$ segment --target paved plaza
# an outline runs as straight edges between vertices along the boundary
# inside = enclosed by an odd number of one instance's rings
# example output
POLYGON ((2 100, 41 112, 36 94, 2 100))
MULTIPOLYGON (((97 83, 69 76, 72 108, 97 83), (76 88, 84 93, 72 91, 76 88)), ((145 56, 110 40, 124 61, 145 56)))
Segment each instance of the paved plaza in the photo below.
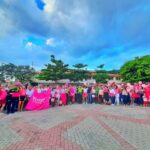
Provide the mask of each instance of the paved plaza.
POLYGON ((0 150, 150 150, 150 108, 146 108, 131 106, 116 106, 94 105, 96 104, 89 105, 83 104, 79 105, 75 104, 69 106, 53 108, 47 110, 30 112, 22 112, 8 115, 0 114, 0 150))

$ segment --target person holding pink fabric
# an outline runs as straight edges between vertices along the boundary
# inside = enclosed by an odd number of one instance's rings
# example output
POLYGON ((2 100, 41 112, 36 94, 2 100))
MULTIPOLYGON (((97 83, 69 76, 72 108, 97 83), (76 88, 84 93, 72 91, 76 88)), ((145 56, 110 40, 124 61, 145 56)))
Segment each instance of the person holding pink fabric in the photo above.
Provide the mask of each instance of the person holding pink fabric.
POLYGON ((18 111, 22 111, 24 107, 24 103, 27 98, 26 95, 26 91, 25 87, 21 86, 23 87, 20 87, 20 95, 19 100, 18 111))
POLYGON ((3 112, 6 102, 7 92, 3 89, 1 85, 0 86, 0 112, 3 112))

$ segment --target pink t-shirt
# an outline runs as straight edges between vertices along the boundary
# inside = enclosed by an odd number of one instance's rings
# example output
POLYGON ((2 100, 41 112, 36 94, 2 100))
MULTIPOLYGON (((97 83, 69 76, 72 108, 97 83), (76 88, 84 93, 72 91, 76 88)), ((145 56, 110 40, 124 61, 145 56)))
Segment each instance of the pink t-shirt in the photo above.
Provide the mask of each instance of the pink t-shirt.
POLYGON ((149 101, 150 99, 150 87, 146 87, 148 88, 145 88, 145 96, 149 101))
POLYGON ((20 89, 20 96, 26 96, 26 90, 24 89, 20 89))
POLYGON ((70 88, 70 96, 74 96, 75 90, 74 88, 70 88))
POLYGON ((106 87, 105 87, 103 91, 105 92, 103 93, 108 92, 108 89, 106 87))
POLYGON ((0 100, 5 100, 7 95, 7 92, 4 90, 0 90, 0 100))

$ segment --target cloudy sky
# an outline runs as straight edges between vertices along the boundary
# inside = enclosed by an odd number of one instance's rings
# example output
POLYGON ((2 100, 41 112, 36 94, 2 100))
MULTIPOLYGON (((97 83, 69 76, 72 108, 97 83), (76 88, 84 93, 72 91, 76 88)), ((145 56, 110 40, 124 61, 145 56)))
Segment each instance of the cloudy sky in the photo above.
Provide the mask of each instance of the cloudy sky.
POLYGON ((22 64, 31 65, 33 61, 34 66, 38 69, 42 68, 44 64, 48 63, 50 54, 54 54, 58 58, 71 65, 78 63, 88 64, 88 69, 95 69, 100 64, 105 64, 105 69, 117 69, 125 62, 135 57, 150 54, 150 0, 0 0, 0 63, 6 63, 11 62, 17 64, 22 64))

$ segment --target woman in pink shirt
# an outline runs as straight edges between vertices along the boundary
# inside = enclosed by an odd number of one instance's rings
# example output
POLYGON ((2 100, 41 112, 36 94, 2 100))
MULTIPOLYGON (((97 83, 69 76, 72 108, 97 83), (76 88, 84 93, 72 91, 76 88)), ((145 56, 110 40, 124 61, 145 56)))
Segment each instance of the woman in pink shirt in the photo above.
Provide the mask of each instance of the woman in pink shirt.
POLYGON ((67 96, 66 95, 65 87, 63 86, 61 90, 61 95, 62 105, 66 105, 67 96))
POLYGON ((109 104, 109 91, 107 86, 105 86, 103 90, 104 98, 105 104, 109 104))
POLYGON ((75 89, 72 85, 69 90, 69 94, 70 102, 73 103, 74 103, 75 99, 74 98, 75 93, 75 89))
POLYGON ((115 94, 115 88, 114 87, 110 87, 109 95, 111 100, 112 105, 115 105, 115 96, 116 92, 115 94))
POLYGON ((123 104, 126 105, 128 104, 128 95, 127 88, 124 84, 122 91, 122 96, 123 104))
POLYGON ((150 103, 150 82, 147 87, 144 89, 145 97, 148 103, 150 103))
POLYGON ((88 89, 85 85, 83 88, 83 96, 82 94, 83 99, 82 97, 84 103, 86 104, 87 102, 87 98, 88 94, 87 91, 88 89))
POLYGON ((134 103, 137 103, 135 104, 140 105, 140 90, 138 85, 136 83, 134 86, 132 95, 134 99, 134 103))
POLYGON ((115 91, 115 101, 116 105, 119 105, 120 103, 120 98, 119 100, 120 94, 120 90, 118 86, 116 84, 115 91))

